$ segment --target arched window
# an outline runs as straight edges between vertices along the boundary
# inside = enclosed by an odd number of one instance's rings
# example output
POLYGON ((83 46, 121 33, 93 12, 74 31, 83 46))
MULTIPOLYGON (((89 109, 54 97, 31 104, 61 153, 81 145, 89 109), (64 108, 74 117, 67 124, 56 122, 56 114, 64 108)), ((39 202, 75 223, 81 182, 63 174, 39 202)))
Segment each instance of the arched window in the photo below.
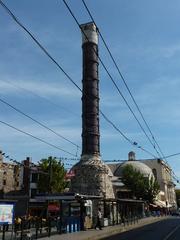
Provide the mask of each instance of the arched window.
POLYGON ((152 169, 153 174, 156 180, 157 180, 157 171, 154 167, 154 169, 152 169))

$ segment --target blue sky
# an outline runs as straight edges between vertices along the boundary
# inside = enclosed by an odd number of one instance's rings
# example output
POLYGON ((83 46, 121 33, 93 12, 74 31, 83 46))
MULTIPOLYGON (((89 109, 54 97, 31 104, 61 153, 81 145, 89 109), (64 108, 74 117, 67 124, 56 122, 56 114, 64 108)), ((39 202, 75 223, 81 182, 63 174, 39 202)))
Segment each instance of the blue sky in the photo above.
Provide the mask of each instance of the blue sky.
MULTIPOLYGON (((180 113, 179 109, 180 103, 179 91, 180 87, 180 33, 179 29, 180 15, 180 2, 176 0, 172 2, 165 0, 153 1, 141 0, 131 1, 115 0, 111 1, 97 0, 87 0, 86 2, 118 65, 141 110, 164 154, 168 155, 179 152, 180 126, 179 121, 180 113)), ((81 94, 64 75, 47 57, 32 40, 10 17, 0 6, 0 98, 6 101, 27 114, 46 125, 73 142, 81 146, 81 94)), ((82 64, 81 33, 62 1, 38 0, 23 0, 15 1, 5 0, 6 4, 22 23, 26 26, 80 87, 82 78, 82 64)), ((100 64, 99 70, 100 80, 100 108, 116 125, 119 129, 131 139, 154 154, 157 155, 110 80, 107 74, 100 64)), ((72 156, 44 144, 0 123, 0 148, 11 157, 20 161, 30 155, 35 163, 43 157, 51 156, 71 158, 72 156)), ((76 147, 34 123, 2 103, 0 103, 0 120, 29 133, 76 155, 76 147)), ((146 158, 151 158, 151 156, 132 146, 100 116, 101 146, 101 153, 102 159, 127 159, 128 152, 132 150, 136 152, 136 157, 141 159, 146 158)), ((99 44, 100 55, 120 89, 139 118, 138 114, 101 40, 99 44)), ((67 1, 80 23, 90 22, 90 18, 80 0, 67 1)), ((179 162, 180 156, 167 159, 176 175, 180 177, 180 166, 179 162)), ((80 149, 78 155, 82 154, 80 149)))

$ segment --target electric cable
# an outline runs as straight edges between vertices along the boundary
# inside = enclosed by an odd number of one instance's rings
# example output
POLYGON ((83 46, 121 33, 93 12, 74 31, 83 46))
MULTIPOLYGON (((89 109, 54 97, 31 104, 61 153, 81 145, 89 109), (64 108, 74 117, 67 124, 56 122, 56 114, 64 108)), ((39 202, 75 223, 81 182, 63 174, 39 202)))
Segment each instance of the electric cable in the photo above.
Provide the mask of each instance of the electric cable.
MULTIPOLYGON (((98 32, 106 48, 114 64, 117 69, 119 74, 123 81, 123 82, 127 89, 138 111, 146 126, 150 133, 152 138, 155 143, 154 145, 153 143, 147 134, 139 121, 134 113, 132 109, 126 100, 124 96, 117 85, 107 69, 101 58, 99 57, 95 51, 94 51, 99 59, 103 67, 107 73, 113 83, 121 96, 125 102, 131 112, 138 123, 140 127, 146 136, 158 155, 160 156, 160 159, 162 159, 160 155, 161 152, 161 154, 167 165, 168 163, 168 162, 154 136, 152 132, 139 107, 132 93, 125 80, 109 48, 97 26, 93 17, 86 4, 84 0, 82 0, 83 3, 91 19, 97 28, 98 30, 98 32), (155 145, 156 144, 159 150, 158 152, 156 148, 155 145)), ((87 40, 88 42, 89 40, 88 38, 82 29, 77 19, 68 5, 65 0, 63 0, 64 3, 67 8, 78 26, 80 28, 87 40)), ((147 152, 147 150, 143 149, 140 145, 139 147, 144 151, 147 152)), ((125 137, 127 136, 124 136, 128 141, 130 140, 125 137)))
POLYGON ((62 135, 58 133, 44 124, 37 120, 33 118, 19 109, 15 107, 6 101, 0 98, 0 102, 8 106, 13 109, 17 112, 33 121, 39 125, 53 133, 57 136, 61 138, 75 146, 76 146, 77 149, 80 148, 79 146, 70 140, 66 138, 62 135))
MULTIPOLYGON (((156 148, 155 148, 153 143, 146 132, 142 125, 136 116, 134 112, 130 106, 122 93, 116 83, 112 76, 109 72, 107 68, 102 60, 98 55, 96 51, 94 49, 94 51, 103 67, 111 80, 113 83, 118 92, 121 96, 128 107, 130 111, 133 115, 134 117, 141 129, 144 133, 148 140, 155 150, 156 152, 159 156, 161 158, 160 154, 159 153, 156 148)), ((89 40, 87 36, 81 27, 80 24, 74 14, 69 6, 65 0, 62 0, 69 12, 80 29, 86 38, 89 43, 89 40)))
POLYGON ((1 79, 0 81, 6 83, 7 85, 7 83, 17 89, 20 90, 24 91, 32 95, 45 101, 49 103, 57 108, 60 108, 67 112, 68 112, 77 117, 79 117, 78 114, 77 114, 74 112, 68 109, 57 103, 56 103, 48 98, 47 98, 36 93, 28 89, 23 87, 11 82, 12 81, 7 80, 3 80, 1 79))
POLYGON ((15 130, 24 134, 37 140, 43 143, 45 143, 45 144, 57 149, 66 153, 75 157, 76 157, 76 155, 65 150, 59 147, 44 140, 31 134, 24 131, 9 124, 5 122, 0 120, 0 124, 1 123, 15 130))
MULTIPOLYGON (((98 27, 98 32, 111 58, 121 78, 126 88, 138 111, 149 132, 152 138, 152 139, 157 146, 162 156, 166 161, 168 163, 161 149, 161 148, 155 138, 154 135, 151 130, 149 126, 149 125, 145 119, 145 118, 132 93, 121 71, 120 70, 119 66, 118 66, 116 61, 112 54, 112 53, 109 48, 102 34, 99 30, 99 28, 98 27)), ((82 0, 82 2, 91 19, 97 27, 97 25, 85 1, 86 0, 82 0)), ((155 144, 154 147, 155 149, 155 144)))
MULTIPOLYGON (((81 88, 77 85, 71 77, 66 72, 60 65, 49 53, 34 36, 17 18, 7 6, 0 0, 0 4, 13 19, 35 42, 40 48, 52 61, 65 75, 77 89, 81 92, 82 92, 81 88)), ((127 137, 126 136, 126 140, 132 144, 134 146, 135 146, 143 151, 147 152, 145 153, 150 153, 150 155, 155 157, 156 159, 157 157, 145 149, 140 146, 138 146, 138 143, 130 140, 129 141, 127 137)), ((111 123, 111 124, 115 130, 119 132, 124 138, 125 135, 120 133, 123 133, 106 117, 105 119, 106 121, 109 120, 108 122, 111 123)), ((80 26, 76 18, 75 18, 78 25, 80 28, 80 26)), ((103 118, 105 115, 106 114, 103 114, 103 118)), ((101 113, 102 115, 102 111, 100 111, 101 113)), ((70 8, 69 10, 71 11, 70 8)))
MULTIPOLYGON (((4 152, 2 152, 2 154, 6 159, 10 159, 8 160, 20 166, 27 167, 26 165, 16 160, 8 155, 4 152)), ((31 162, 32 167, 33 166, 37 166, 35 164, 31 162)))
POLYGON ((59 64, 51 55, 46 49, 46 48, 42 46, 42 45, 28 29, 21 23, 8 7, 4 4, 2 0, 0 0, 0 3, 1 5, 13 19, 24 31, 28 34, 41 49, 54 63, 64 74, 71 82, 74 85, 81 91, 80 87, 76 84, 74 80, 69 76, 59 64))

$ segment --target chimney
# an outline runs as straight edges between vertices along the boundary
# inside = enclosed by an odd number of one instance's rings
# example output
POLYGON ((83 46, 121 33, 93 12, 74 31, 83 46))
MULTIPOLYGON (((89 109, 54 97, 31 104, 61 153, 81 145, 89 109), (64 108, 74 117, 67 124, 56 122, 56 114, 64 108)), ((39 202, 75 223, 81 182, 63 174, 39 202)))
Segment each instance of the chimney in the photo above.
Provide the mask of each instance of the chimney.
POLYGON ((29 195, 29 191, 30 177, 30 161, 31 161, 30 157, 27 157, 26 160, 23 161, 23 189, 27 195, 28 193, 29 195))
POLYGON ((99 122, 99 96, 98 61, 98 32, 97 28, 93 22, 91 22, 81 25, 82 40, 83 58, 83 76, 82 83, 83 87, 82 100, 82 155, 95 155, 100 156, 100 145, 99 122))
POLYGON ((128 161, 135 161, 136 160, 135 157, 135 152, 132 151, 128 153, 128 161))

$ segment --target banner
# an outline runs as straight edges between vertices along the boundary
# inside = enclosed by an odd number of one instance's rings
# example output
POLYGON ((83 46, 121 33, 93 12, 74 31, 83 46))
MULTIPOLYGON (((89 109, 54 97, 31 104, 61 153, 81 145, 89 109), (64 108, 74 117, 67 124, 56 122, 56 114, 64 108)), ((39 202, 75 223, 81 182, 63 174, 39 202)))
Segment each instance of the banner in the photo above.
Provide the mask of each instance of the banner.
POLYGON ((14 208, 14 204, 12 204, 0 203, 0 224, 12 224, 13 222, 14 208))

